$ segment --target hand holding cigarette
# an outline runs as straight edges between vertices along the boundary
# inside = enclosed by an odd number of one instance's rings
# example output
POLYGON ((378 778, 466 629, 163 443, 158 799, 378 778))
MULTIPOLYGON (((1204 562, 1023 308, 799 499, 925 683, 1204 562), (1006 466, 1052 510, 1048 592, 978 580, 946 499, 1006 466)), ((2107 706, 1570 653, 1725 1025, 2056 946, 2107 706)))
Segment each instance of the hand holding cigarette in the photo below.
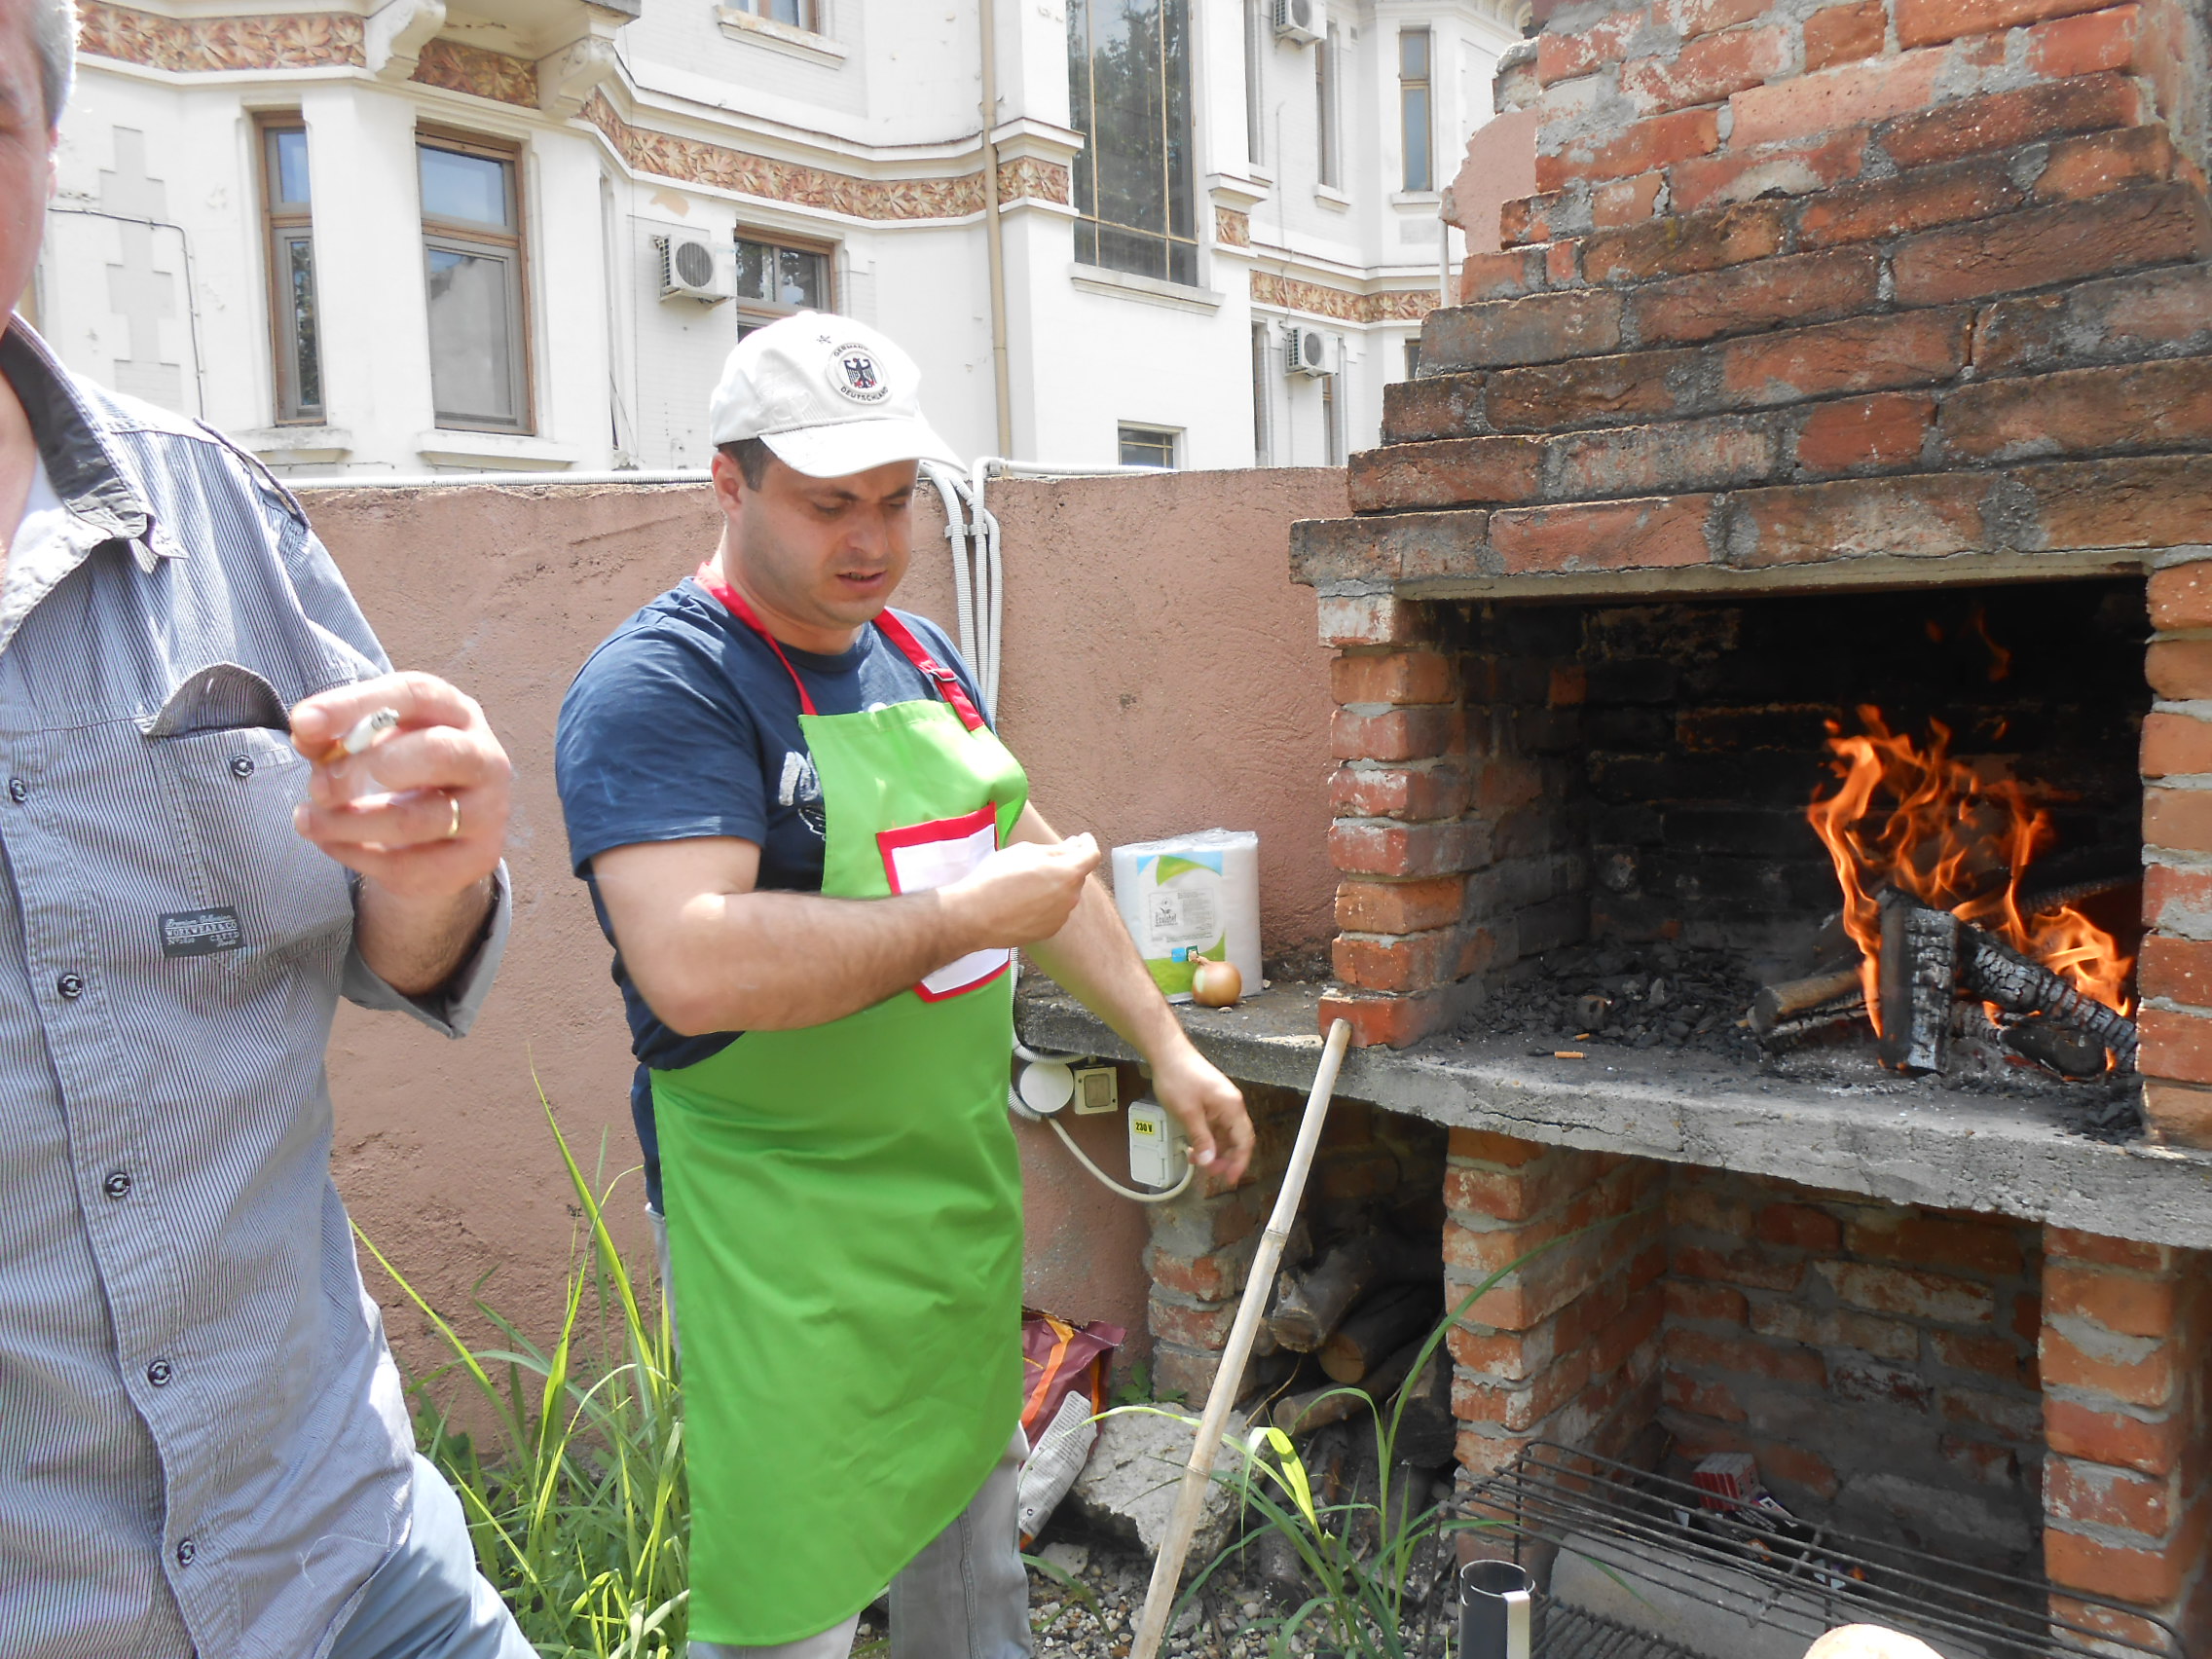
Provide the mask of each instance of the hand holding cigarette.
POLYGON ((292 711, 293 745, 313 762, 308 797, 295 811, 298 832, 335 860, 405 897, 433 898, 460 894, 489 876, 500 857, 508 818, 510 764, 478 705, 448 682, 427 674, 410 672, 381 677, 306 699, 292 711))

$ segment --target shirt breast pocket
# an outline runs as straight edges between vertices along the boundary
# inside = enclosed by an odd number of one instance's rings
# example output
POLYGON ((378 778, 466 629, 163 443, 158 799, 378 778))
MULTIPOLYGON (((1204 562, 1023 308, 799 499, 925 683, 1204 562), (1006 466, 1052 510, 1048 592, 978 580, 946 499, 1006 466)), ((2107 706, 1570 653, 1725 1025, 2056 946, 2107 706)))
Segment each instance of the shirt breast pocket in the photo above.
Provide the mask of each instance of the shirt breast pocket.
POLYGON ((262 726, 233 726, 148 736, 147 747, 174 792, 194 880, 190 905, 159 916, 159 950, 165 958, 220 957, 231 974, 259 978, 259 967, 295 964, 302 955, 329 954, 335 967, 350 942, 353 912, 348 870, 297 834, 293 809, 306 795, 310 767, 284 735, 262 726))

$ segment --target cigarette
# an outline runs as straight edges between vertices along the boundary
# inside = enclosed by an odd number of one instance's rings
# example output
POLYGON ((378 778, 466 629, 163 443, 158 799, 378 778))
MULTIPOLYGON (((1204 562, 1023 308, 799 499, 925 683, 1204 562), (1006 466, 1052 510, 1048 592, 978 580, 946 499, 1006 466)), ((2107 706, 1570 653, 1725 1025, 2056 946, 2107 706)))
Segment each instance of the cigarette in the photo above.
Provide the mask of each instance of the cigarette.
POLYGON ((378 737, 398 725, 400 717, 395 709, 385 706, 365 716, 344 735, 333 742, 321 757, 324 764, 333 764, 345 758, 359 755, 371 747, 378 737))

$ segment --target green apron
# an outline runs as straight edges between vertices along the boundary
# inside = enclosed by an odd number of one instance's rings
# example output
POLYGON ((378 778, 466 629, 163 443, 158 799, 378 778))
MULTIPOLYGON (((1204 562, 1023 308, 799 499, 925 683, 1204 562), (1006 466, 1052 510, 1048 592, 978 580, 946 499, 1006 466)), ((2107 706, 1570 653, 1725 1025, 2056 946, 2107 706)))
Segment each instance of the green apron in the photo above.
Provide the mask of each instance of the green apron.
MULTIPOLYGON (((862 1608, 967 1506, 1005 1453, 1020 1414, 1022 1246, 1019 1169, 1006 1105, 1013 1015, 1008 951, 965 957, 877 1006, 818 1027, 748 1033, 704 1062, 652 1075, 677 1309, 682 1321, 686 1451, 692 1498, 690 1634, 709 1642, 763 1646, 815 1636, 862 1608)), ((944 697, 823 717, 793 670, 826 811, 825 896, 869 900, 944 885, 1006 840, 1027 798, 1026 777, 950 673, 887 610, 875 626, 939 686, 944 697)), ((704 565, 697 579, 784 656, 743 599, 704 565)))

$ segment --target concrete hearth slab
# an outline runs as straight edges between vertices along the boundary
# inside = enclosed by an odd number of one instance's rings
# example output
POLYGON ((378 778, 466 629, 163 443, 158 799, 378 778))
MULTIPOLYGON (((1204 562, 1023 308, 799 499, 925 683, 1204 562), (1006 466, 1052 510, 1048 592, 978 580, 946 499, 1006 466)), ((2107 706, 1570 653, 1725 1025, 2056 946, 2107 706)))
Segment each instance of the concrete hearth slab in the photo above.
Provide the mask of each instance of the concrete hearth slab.
MULTIPOLYGON (((2136 1143, 2110 1146, 2070 1132, 2050 1102, 1960 1093, 1902 1079, 1861 1086, 1821 1085, 1765 1076, 1696 1053, 1654 1054, 1586 1044, 1584 1060, 1533 1054, 1527 1041, 1433 1039, 1408 1051, 1360 1050, 1346 1056, 1339 1095, 1451 1125, 1478 1128, 1542 1142, 1770 1176, 1901 1203, 1996 1213, 2146 1242, 2212 1249, 2212 1154, 2136 1143)), ((1320 1051, 1315 988, 1277 986, 1230 1011, 1177 1010, 1198 1049, 1238 1082, 1308 1090, 1320 1051)), ((1058 989, 1027 980, 1015 1015, 1022 1041, 1034 1048, 1134 1060, 1132 1050, 1058 989)))

